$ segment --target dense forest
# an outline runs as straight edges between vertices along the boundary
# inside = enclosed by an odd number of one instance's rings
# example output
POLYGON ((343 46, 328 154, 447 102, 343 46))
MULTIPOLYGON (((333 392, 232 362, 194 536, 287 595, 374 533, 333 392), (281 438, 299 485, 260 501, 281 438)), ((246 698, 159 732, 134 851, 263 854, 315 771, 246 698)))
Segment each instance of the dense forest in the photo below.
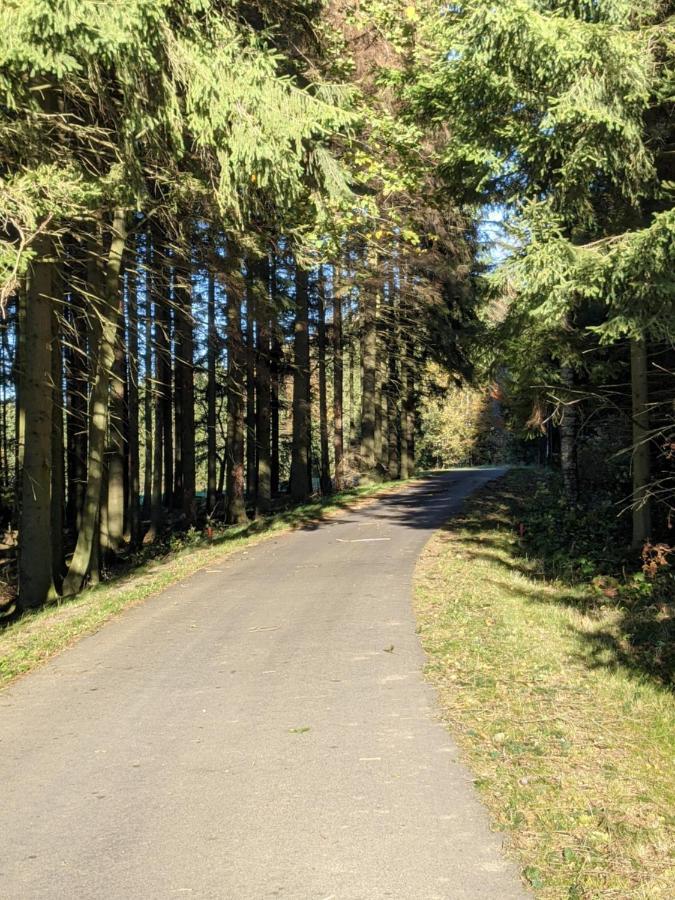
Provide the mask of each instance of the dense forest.
POLYGON ((558 469, 567 519, 594 523, 589 541, 652 573, 668 567, 675 510, 675 124, 673 120, 673 4, 664 0, 472 0, 454 5, 394 0, 126 0, 5 0, 0 45, 0 473, 5 611, 18 613, 76 593, 178 533, 225 527, 368 480, 407 479, 421 466, 526 461, 558 469))

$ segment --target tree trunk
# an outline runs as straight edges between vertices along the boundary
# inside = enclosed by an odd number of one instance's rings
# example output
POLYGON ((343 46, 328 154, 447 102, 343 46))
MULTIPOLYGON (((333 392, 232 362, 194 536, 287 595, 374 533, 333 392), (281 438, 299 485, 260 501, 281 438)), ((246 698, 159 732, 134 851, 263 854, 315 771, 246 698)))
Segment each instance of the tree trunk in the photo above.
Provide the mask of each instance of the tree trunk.
POLYGON ((50 528, 51 524, 51 476, 53 399, 49 386, 52 380, 52 341, 53 249, 51 241, 41 234, 32 244, 35 255, 28 275, 20 363, 20 408, 24 431, 25 444, 23 448, 22 487, 19 533, 19 582, 18 605, 21 610, 38 607, 44 604, 54 593, 50 528))
MULTIPOLYGON (((64 426, 63 417, 64 413, 63 394, 63 361, 60 324, 57 310, 52 308, 52 373, 53 395, 51 475, 51 531, 53 580, 57 590, 60 589, 65 570, 64 539, 65 482, 64 449, 64 426)), ((62 294, 61 287, 58 294, 62 294)))
MULTIPOLYGON (((125 414, 124 381, 124 361, 123 328, 119 328, 117 333, 114 362, 110 387, 109 442, 105 458, 107 481, 106 526, 105 531, 101 528, 101 547, 110 552, 117 553, 124 542, 124 511, 125 505, 124 484, 125 451, 124 426, 125 414)), ((123 297, 120 289, 119 306, 119 321, 123 323, 123 297)))
POLYGON ((272 338, 271 395, 271 492, 272 496, 278 495, 280 488, 280 399, 282 356, 281 343, 279 339, 279 328, 277 323, 273 322, 272 338))
POLYGON ((382 316, 379 302, 376 307, 376 323, 375 378, 375 389, 374 394, 375 416, 374 437, 373 441, 375 469, 379 476, 383 470, 382 465, 384 438, 384 433, 386 429, 386 412, 383 406, 384 396, 384 385, 382 360, 383 344, 381 332, 382 326, 382 316))
POLYGON ((306 500, 311 493, 311 481, 308 476, 310 460, 309 431, 311 423, 309 368, 309 306, 308 273, 302 266, 296 265, 296 314, 294 328, 293 418, 290 489, 292 501, 299 502, 306 500))
POLYGON ((387 394, 388 420, 388 459, 387 472, 389 480, 395 480, 399 478, 400 474, 399 443, 398 429, 397 425, 398 421, 398 413, 395 388, 390 384, 387 394))
POLYGON ((255 365, 255 348, 256 290, 257 265, 249 255, 246 265, 246 491, 247 497, 254 502, 257 482, 256 461, 257 457, 256 448, 255 365))
POLYGON ((360 466, 362 473, 372 477, 375 473, 376 389, 377 342, 376 328, 377 300, 375 291, 367 287, 362 293, 362 370, 361 429, 360 466))
POLYGON ((68 487, 66 513, 66 524, 70 533, 76 535, 81 523, 81 517, 86 489, 87 432, 88 428, 88 394, 89 390, 86 304, 82 292, 86 278, 80 243, 72 241, 69 250, 69 302, 66 308, 68 324, 68 343, 66 349, 67 415, 66 426, 67 462, 67 477, 68 487))
POLYGON ((73 595, 81 589, 90 567, 97 537, 103 475, 103 460, 108 413, 109 393, 111 374, 115 359, 115 347, 118 329, 120 276, 126 238, 126 215, 124 210, 117 208, 114 213, 111 232, 111 241, 101 299, 93 298, 100 310, 95 325, 97 340, 92 360, 94 379, 91 393, 89 418, 88 467, 87 488, 81 526, 76 547, 63 587, 63 595, 73 595))
MULTIPOLYGON (((279 324, 275 316, 271 320, 271 456, 270 467, 271 495, 275 496, 279 494, 280 478, 279 436, 280 422, 280 385, 283 357, 279 324)), ((272 311, 280 308, 277 296, 276 259, 273 251, 270 256, 270 288, 272 311)))
POLYGON ((157 346, 158 362, 158 385, 160 393, 159 398, 162 405, 163 478, 164 484, 163 490, 164 504, 169 509, 173 504, 173 489, 174 449, 172 416, 173 410, 172 381, 172 356, 171 352, 172 334, 172 321, 169 258, 164 245, 161 259, 162 275, 160 282, 162 289, 157 319, 160 324, 160 339, 157 346))
POLYGON ((335 474, 334 481, 335 491, 341 491, 345 488, 344 467, 343 382, 344 378, 342 298, 340 294, 339 267, 334 268, 333 295, 333 399, 334 461, 335 474))
POLYGON ((399 348, 396 321, 396 313, 395 300, 393 296, 391 311, 391 320, 389 325, 388 348, 388 377, 386 393, 388 432, 388 459, 387 472, 390 480, 395 480, 399 477, 400 471, 399 444, 399 416, 397 404, 398 374, 397 368, 399 348))
POLYGON ((632 545, 634 550, 640 550, 651 536, 651 514, 649 493, 650 471, 650 453, 649 432, 650 428, 648 376, 648 350, 645 338, 630 340, 633 436, 632 476, 633 484, 632 545))
POLYGON ((128 453, 127 461, 128 469, 128 495, 127 518, 130 545, 134 550, 140 545, 141 537, 140 492, 139 408, 139 394, 138 390, 139 364, 138 269, 138 248, 134 246, 133 264, 128 268, 127 301, 127 341, 128 353, 127 376, 128 453))
POLYGON ((384 361, 382 357, 384 350, 383 342, 379 344, 376 372, 376 397, 375 440, 375 456, 376 470, 379 476, 388 470, 388 450, 387 427, 388 429, 386 394, 386 380, 383 367, 384 361))
MULTIPOLYGON (((83 527, 89 482, 89 462, 91 423, 91 409, 93 385, 96 375, 96 362, 99 344, 100 306, 105 293, 104 280, 104 256, 102 251, 105 241, 103 226, 103 216, 98 215, 93 233, 88 236, 86 243, 86 278, 83 296, 87 313, 87 342, 89 389, 89 402, 87 412, 87 420, 88 436, 85 486, 82 509, 80 513, 80 528, 83 527)), ((103 455, 98 510, 95 519, 91 557, 88 576, 90 584, 97 584, 100 576, 100 536, 103 518, 107 513, 107 488, 105 459, 103 455)))
POLYGON ((319 274, 318 297, 318 357, 319 391, 320 445, 320 490, 323 497, 332 494, 332 482, 330 472, 328 420, 326 365, 326 354, 327 350, 325 314, 325 281, 322 266, 319 274))
POLYGON ((153 304, 155 300, 155 275, 153 269, 153 237, 152 230, 148 227, 146 234, 145 289, 144 332, 144 451, 144 479, 142 517, 145 522, 150 522, 152 514, 153 463, 154 459, 153 434, 153 400, 155 390, 153 376, 153 304))
POLYGON ((256 501, 256 512, 260 515, 267 515, 271 509, 271 445, 270 441, 271 407, 270 342, 271 320, 271 307, 269 295, 269 261, 266 257, 259 265, 256 302, 257 326, 256 389, 256 426, 258 471, 256 501))
POLYGON ((562 418, 560 424, 561 464, 561 468, 564 487, 568 498, 572 503, 576 503, 578 499, 577 433, 578 429, 578 410, 572 394, 574 386, 574 374, 572 368, 564 365, 561 369, 562 382, 569 393, 563 408, 562 418))
MULTIPOLYGON (((157 539, 163 524, 163 474, 165 458, 164 445, 166 433, 164 419, 165 405, 163 395, 163 379, 166 374, 166 369, 162 361, 162 354, 166 352, 166 344, 165 315, 162 309, 163 304, 161 291, 155 292, 154 307, 154 370, 152 400, 153 413, 152 458, 151 472, 152 472, 150 510, 150 527, 144 539, 147 544, 157 539)), ((156 284, 158 274, 156 270, 152 281, 156 284)), ((153 252, 153 257, 156 262, 157 258, 153 252)))
POLYGON ((25 338, 27 297, 29 289, 27 279, 24 279, 24 288, 20 289, 17 298, 17 304, 16 347, 14 361, 14 381, 16 385, 15 400, 15 476, 14 511, 18 521, 21 517, 21 503, 23 484, 23 465, 25 454, 25 435, 26 427, 25 410, 22 393, 23 387, 23 380, 22 369, 26 354, 25 338))
POLYGON ((411 363, 408 375, 406 410, 407 414, 406 419, 408 458, 408 467, 409 477, 414 476, 416 469, 416 457, 415 448, 416 426, 417 393, 416 384, 416 375, 414 359, 411 353, 411 363))
POLYGON ((224 497, 226 476, 228 461, 227 452, 225 452, 222 457, 219 458, 220 465, 219 470, 217 492, 217 497, 219 501, 224 497))
POLYGON ((358 436, 356 414, 356 403, 355 376, 356 363, 354 339, 352 334, 349 340, 349 351, 348 355, 349 361, 349 381, 348 386, 350 419, 349 428, 349 442, 350 454, 353 456, 357 448, 358 436))
POLYGON ((217 489, 216 400, 216 373, 217 337, 215 319, 215 278, 213 272, 209 270, 208 279, 207 336, 207 390, 206 394, 207 410, 207 516, 213 515, 216 507, 217 489))
POLYGON ((382 312, 380 316, 378 367, 379 387, 377 401, 379 412, 380 429, 379 452, 377 459, 379 469, 384 477, 390 477, 390 456, 392 448, 392 432, 396 437, 394 443, 396 447, 395 467, 398 472, 398 457, 396 428, 395 403, 392 404, 393 379, 395 375, 395 366, 392 374, 391 357, 396 340, 395 317, 395 281, 392 275, 383 293, 382 302, 382 312))
POLYGON ((247 362, 241 325, 242 303, 242 287, 235 273, 236 261, 230 260, 229 265, 231 277, 228 287, 227 311, 228 367, 227 392, 227 407, 228 411, 227 430, 228 434, 227 449, 226 522, 230 524, 242 524, 248 521, 245 504, 245 408, 246 372, 247 362))
POLYGON ((414 457, 414 418, 415 400, 414 363, 412 351, 412 342, 409 337, 408 333, 410 326, 405 313, 405 308, 401 303, 400 307, 399 330, 399 343, 401 358, 400 441, 400 478, 405 479, 412 477, 415 468, 414 457))
POLYGON ((196 483, 194 401, 194 337, 192 307, 192 289, 190 268, 186 261, 182 260, 180 266, 176 266, 176 320, 177 344, 181 351, 176 360, 176 371, 180 373, 180 405, 181 409, 179 442, 182 474, 181 494, 183 518, 189 527, 196 523, 196 483))
POLYGON ((173 485, 171 506, 175 510, 183 510, 183 472, 182 449, 184 378, 182 335, 180 320, 182 316, 179 305, 182 301, 178 284, 180 277, 178 266, 176 264, 174 279, 174 301, 173 305, 174 327, 173 356, 173 372, 174 382, 172 394, 173 417, 174 431, 173 438, 174 444, 173 467, 173 485))

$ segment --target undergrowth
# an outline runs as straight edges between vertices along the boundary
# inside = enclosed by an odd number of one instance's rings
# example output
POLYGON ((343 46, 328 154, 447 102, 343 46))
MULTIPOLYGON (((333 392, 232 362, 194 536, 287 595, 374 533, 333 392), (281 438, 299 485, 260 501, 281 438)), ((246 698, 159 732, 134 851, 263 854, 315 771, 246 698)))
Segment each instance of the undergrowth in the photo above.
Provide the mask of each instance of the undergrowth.
POLYGON ((565 496, 559 476, 552 472, 531 470, 527 475, 528 489, 512 503, 511 515, 518 520, 519 542, 515 549, 518 554, 535 563, 536 569, 543 576, 570 586, 583 585, 587 588, 585 603, 587 610, 606 608, 618 617, 613 635, 607 637, 609 650, 613 648, 618 664, 635 668, 672 686, 675 675, 675 572, 669 562, 675 562, 670 547, 664 544, 646 544, 641 555, 630 548, 630 516, 619 515, 612 495, 597 490, 576 503, 570 503, 565 496))

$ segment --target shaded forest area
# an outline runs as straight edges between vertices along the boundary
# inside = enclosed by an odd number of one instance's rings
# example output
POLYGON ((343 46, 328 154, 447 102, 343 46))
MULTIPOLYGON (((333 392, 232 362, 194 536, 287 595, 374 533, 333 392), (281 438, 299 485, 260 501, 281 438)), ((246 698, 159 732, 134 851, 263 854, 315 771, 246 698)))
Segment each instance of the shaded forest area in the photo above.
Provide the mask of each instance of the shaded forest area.
POLYGON ((675 478, 673 19, 666 1, 467 3, 456 7, 382 0, 236 2, 136 0, 127 3, 9 0, 0 42, 0 302, 0 478, 6 615, 15 614, 76 593, 157 548, 172 534, 230 525, 363 481, 408 478, 420 466, 524 460, 558 469, 554 500, 541 503, 540 550, 582 577, 638 572, 646 603, 670 594, 675 478))

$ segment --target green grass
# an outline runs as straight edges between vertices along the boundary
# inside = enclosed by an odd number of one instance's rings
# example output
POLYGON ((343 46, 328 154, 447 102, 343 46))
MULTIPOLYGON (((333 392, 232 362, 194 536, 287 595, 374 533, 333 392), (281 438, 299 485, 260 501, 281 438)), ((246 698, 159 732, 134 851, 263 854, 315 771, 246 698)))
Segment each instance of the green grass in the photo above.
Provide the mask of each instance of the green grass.
POLYGON ((498 829, 507 833, 510 850, 520 861, 525 880, 540 898, 675 898, 675 701, 665 684, 622 662, 613 649, 621 637, 622 610, 598 602, 590 587, 543 580, 538 561, 524 559, 515 526, 519 499, 532 490, 532 474, 518 470, 471 502, 464 514, 431 540, 418 567, 415 594, 420 633, 429 658, 428 676, 438 688, 442 708, 498 829))
POLYGON ((200 569, 237 551, 283 532, 311 525, 382 493, 402 486, 407 482, 386 482, 363 486, 256 520, 247 525, 227 528, 217 533, 211 543, 196 533, 182 546, 177 540, 174 549, 162 558, 151 560, 124 575, 83 592, 75 598, 28 613, 0 629, 0 688, 19 676, 32 670, 85 635, 94 632, 115 615, 191 575, 200 569))

